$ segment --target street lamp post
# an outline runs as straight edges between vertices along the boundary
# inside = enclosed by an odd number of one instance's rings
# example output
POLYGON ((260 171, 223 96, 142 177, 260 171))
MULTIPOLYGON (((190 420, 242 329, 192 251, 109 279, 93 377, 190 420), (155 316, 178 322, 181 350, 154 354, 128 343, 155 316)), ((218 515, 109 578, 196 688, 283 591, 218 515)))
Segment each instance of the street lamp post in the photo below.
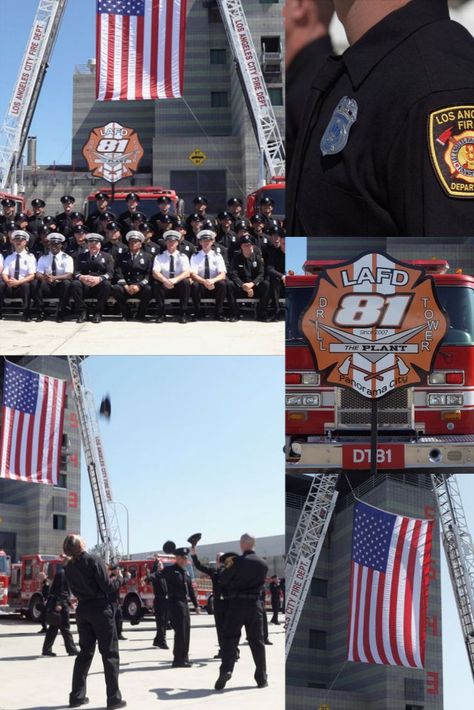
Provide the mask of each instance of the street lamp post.
POLYGON ((115 505, 120 505, 124 508, 126 513, 127 537, 127 559, 130 559, 129 538, 129 513, 128 509, 126 505, 118 501, 113 501, 114 506, 115 505))

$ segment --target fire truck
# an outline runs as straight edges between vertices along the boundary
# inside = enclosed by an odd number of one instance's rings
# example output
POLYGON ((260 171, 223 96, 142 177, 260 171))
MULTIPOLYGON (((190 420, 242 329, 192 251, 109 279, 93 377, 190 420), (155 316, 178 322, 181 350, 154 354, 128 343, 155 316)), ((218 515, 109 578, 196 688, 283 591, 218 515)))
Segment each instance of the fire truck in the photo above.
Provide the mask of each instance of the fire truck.
POLYGON ((9 586, 10 582, 11 566, 11 561, 10 556, 7 555, 4 550, 0 550, 0 609, 8 604, 9 586))
POLYGON ((25 211, 25 207, 26 205, 24 197, 18 195, 14 195, 8 192, 2 191, 0 189, 0 201, 4 199, 12 199, 15 203, 15 213, 25 211))
POLYGON ((274 177, 271 182, 265 185, 248 195, 246 205, 246 216, 250 218, 258 213, 258 207, 261 198, 268 196, 274 201, 274 208, 273 215, 276 219, 283 220, 285 216, 285 177, 274 177))
MULTIPOLYGON (((138 210, 149 217, 156 213, 158 209, 156 200, 161 196, 169 197, 171 201, 170 215, 179 213, 179 198, 174 190, 158 187, 133 187, 116 189, 114 191, 110 188, 100 188, 100 192, 106 193, 110 200, 108 209, 117 215, 127 210, 126 195, 132 191, 136 193, 140 199, 138 210)), ((96 209, 96 203, 95 196, 97 189, 94 192, 89 194, 85 202, 84 209, 85 218, 96 209)))
MULTIPOLYGON (((57 570, 63 563, 59 557, 52 555, 29 554, 23 556, 21 562, 10 564, 10 572, 0 576, 4 583, 5 599, 4 603, 10 611, 15 611, 35 622, 39 621, 43 602, 42 591, 42 585, 43 575, 52 581, 57 570)), ((0 550, 0 567, 4 553, 0 550)))
MULTIPOLYGON (((450 327, 437 353, 433 372, 414 387, 396 390, 379 401, 379 442, 377 452, 377 461, 379 469, 463 470, 474 466, 474 277, 461 273, 448 273, 449 265, 444 260, 418 261, 409 262, 426 269, 433 277, 439 301, 449 317, 450 327)), ((312 357, 300 330, 300 317, 309 301, 321 270, 341 261, 307 261, 304 265, 304 275, 287 276, 286 371, 286 452, 288 464, 302 470, 370 469, 370 439, 371 405, 369 400, 356 392, 328 384, 324 375, 315 372, 312 357)))

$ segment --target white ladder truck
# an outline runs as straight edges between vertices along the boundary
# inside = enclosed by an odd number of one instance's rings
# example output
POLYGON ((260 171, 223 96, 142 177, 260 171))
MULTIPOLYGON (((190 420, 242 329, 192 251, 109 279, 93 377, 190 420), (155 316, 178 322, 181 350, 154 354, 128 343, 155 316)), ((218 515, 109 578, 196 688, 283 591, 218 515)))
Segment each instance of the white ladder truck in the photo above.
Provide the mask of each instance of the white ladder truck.
POLYGON ((4 189, 8 186, 13 194, 17 194, 17 165, 22 155, 51 54, 65 9, 67 0, 40 0, 9 106, 0 133, 0 189, 4 189))
POLYGON ((96 515, 100 540, 104 550, 104 559, 107 564, 120 558, 122 551, 122 543, 116 515, 113 505, 113 498, 105 460, 93 398, 85 383, 81 366, 82 356, 68 356, 68 360, 79 421, 83 447, 96 515))
POLYGON ((269 178, 283 177, 285 173, 285 151, 283 142, 261 68, 258 56, 246 18, 241 0, 217 0, 217 2, 232 52, 238 75, 255 133, 260 152, 263 153, 269 178))
MULTIPOLYGON (((321 474, 313 474, 313 479, 302 511, 299 518, 287 556, 286 569, 287 588, 286 629, 286 657, 288 657, 317 562, 336 503, 338 474, 321 474)), ((474 545, 469 531, 455 474, 430 474, 438 510, 443 544, 471 670, 474 679, 474 545)))

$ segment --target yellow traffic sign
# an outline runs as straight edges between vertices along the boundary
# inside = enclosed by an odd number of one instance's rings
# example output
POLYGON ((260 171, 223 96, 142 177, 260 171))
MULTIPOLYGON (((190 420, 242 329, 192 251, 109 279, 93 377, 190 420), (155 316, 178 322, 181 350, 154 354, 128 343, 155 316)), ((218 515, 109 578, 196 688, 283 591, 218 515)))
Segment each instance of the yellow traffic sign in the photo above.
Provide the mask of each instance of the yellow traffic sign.
POLYGON ((191 162, 195 165, 200 165, 207 159, 207 155, 202 151, 199 149, 194 149, 190 154, 188 157, 191 162))
POLYGON ((319 706, 319 710, 330 710, 330 707, 328 705, 324 704, 319 706))

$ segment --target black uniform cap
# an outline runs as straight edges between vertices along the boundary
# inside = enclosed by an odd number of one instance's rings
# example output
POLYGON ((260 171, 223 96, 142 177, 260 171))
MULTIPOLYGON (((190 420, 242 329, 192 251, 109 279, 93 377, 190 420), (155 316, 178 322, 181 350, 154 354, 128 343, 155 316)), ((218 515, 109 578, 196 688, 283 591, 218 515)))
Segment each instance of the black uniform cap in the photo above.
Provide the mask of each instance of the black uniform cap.
POLYGON ((75 199, 73 196, 69 195, 65 195, 60 198, 60 202, 63 204, 65 204, 69 203, 73 204, 75 203, 75 199))
POLYGON ((80 219, 84 220, 84 216, 81 212, 75 211, 70 214, 71 219, 80 219))
POLYGON ((207 219, 203 221, 202 226, 202 230, 210 230, 215 231, 216 229, 216 225, 213 219, 207 219))
POLYGON ((236 232, 242 229, 244 229, 248 230, 250 225, 249 225, 248 221, 244 220, 241 220, 235 223, 235 230, 236 232))
POLYGON ((131 192, 126 195, 126 201, 130 200, 131 199, 135 200, 139 202, 140 201, 140 197, 135 192, 131 192))
POLYGON ((27 214, 23 212, 19 212, 15 214, 15 221, 28 221, 29 218, 27 214))
POLYGON ((177 229, 186 229, 186 226, 182 219, 178 218, 180 217, 175 217, 174 226, 177 229))
POLYGON ((202 533, 196 533, 191 535, 187 538, 187 542, 189 542, 191 546, 195 546, 199 541, 202 537, 202 533))
POLYGON ((41 236, 45 236, 49 234, 50 232, 50 227, 45 224, 44 224, 40 226, 38 230, 38 235, 41 236))
POLYGON ((266 222, 265 218, 261 215, 255 215, 250 218, 251 225, 252 224, 258 223, 262 224, 265 224, 266 222))
POLYGON ((193 204, 203 204, 208 205, 208 201, 206 197, 202 196, 196 196, 193 200, 193 204))
POLYGON ((179 547, 181 548, 176 548, 174 552, 175 556, 185 557, 189 555, 190 553, 190 548, 186 547, 179 547))
POLYGON ((231 220, 233 219, 232 215, 228 212, 227 211, 223 211, 223 212, 218 213, 217 218, 219 220, 231 220))
POLYGON ((104 200, 110 201, 110 196, 103 192, 98 192, 95 194, 95 198, 98 202, 98 200, 104 200))
POLYGON ((285 233, 283 229, 277 224, 272 224, 267 230, 268 235, 274 235, 285 236, 285 233))
POLYGON ((262 205, 269 205, 269 204, 273 205, 275 204, 273 199, 270 197, 266 196, 262 196, 259 201, 259 204, 262 205))
POLYGON ((45 207, 46 204, 45 201, 39 198, 36 198, 31 201, 32 208, 33 207, 45 207))
POLYGON ((171 198, 163 195, 157 198, 157 203, 160 204, 171 204, 171 198))
POLYGON ((4 207, 10 207, 15 206, 15 201, 11 199, 7 198, 5 198, 1 200, 1 205, 4 207))
POLYGON ((142 221, 144 221, 146 218, 146 214, 141 212, 138 212, 138 211, 131 216, 132 221, 136 221, 138 219, 142 221))
POLYGON ((145 232, 145 231, 149 231, 153 232, 154 231, 152 226, 148 222, 144 222, 139 225, 139 227, 140 231, 145 232))
POLYGON ((43 222, 45 225, 56 224, 56 219, 54 216, 48 215, 43 218, 43 222))
POLYGON ((16 226, 15 222, 10 220, 5 223, 5 228, 7 231, 11 231, 15 229, 16 227, 16 226))
POLYGON ((114 217, 113 213, 107 211, 100 215, 99 216, 99 220, 101 221, 105 220, 110 221, 112 221, 114 217))
POLYGON ((193 213, 189 215, 187 219, 188 224, 189 224, 194 221, 202 221, 203 217, 198 213, 193 213))
POLYGON ((223 563, 224 565, 225 561, 231 558, 239 557, 239 554, 235 552, 226 552, 219 556, 219 562, 223 563))
POLYGON ((253 242, 250 236, 246 235, 244 236, 242 236, 239 240, 239 246, 241 246, 243 244, 253 244, 253 242))
POLYGON ((87 234, 88 232, 88 230, 86 226, 84 225, 77 225, 73 227, 73 233, 76 234, 76 233, 87 234))
POLYGON ((240 198, 234 197, 232 197, 227 200, 227 206, 229 207, 238 204, 241 206, 243 206, 242 200, 240 198))
POLYGON ((111 231, 111 230, 115 231, 119 229, 119 227, 118 223, 114 221, 111 221, 106 224, 106 230, 111 231))
POLYGON ((166 554, 170 554, 174 553, 176 549, 176 545, 173 541, 167 540, 163 545, 163 550, 166 554))

